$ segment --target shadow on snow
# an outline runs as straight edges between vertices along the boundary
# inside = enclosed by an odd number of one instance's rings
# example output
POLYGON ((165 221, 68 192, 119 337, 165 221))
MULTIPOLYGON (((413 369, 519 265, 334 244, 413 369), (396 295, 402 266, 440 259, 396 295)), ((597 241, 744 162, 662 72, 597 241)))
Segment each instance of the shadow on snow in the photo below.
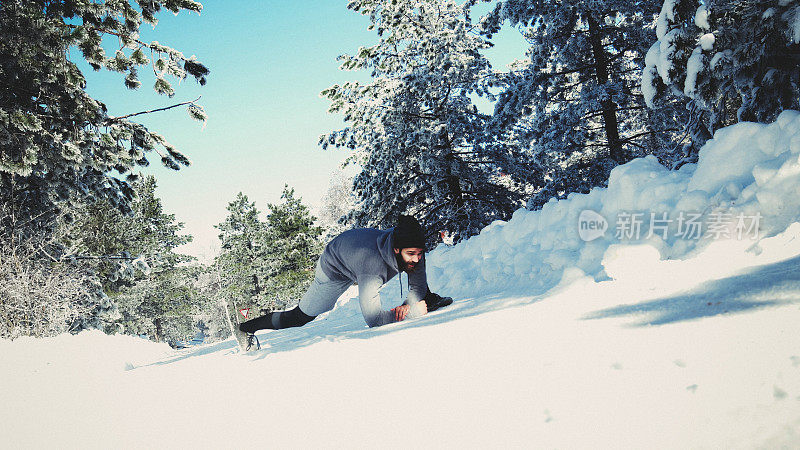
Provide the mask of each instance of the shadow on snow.
MULTIPOLYGON (((256 333, 263 349, 246 354, 258 360, 278 352, 293 351, 323 341, 337 342, 349 339, 367 339, 412 328, 433 326, 467 317, 475 316, 499 310, 527 305, 539 300, 543 296, 524 293, 515 295, 504 293, 457 300, 451 305, 413 320, 372 328, 366 326, 358 304, 358 299, 354 298, 340 304, 333 310, 320 316, 316 319, 302 327, 279 330, 269 330, 256 333)), ((185 350, 167 359, 140 367, 170 364, 190 358, 227 350, 232 354, 238 351, 238 344, 230 338, 224 341, 185 350)))
POLYGON ((628 316, 645 316, 646 319, 630 324, 630 326, 664 325, 678 322, 694 320, 726 314, 731 314, 795 303, 800 303, 800 256, 775 263, 752 268, 730 277, 705 282, 694 288, 676 295, 633 305, 623 305, 594 312, 583 318, 589 320, 628 316))
POLYGON ((540 298, 529 295, 522 295, 511 297, 505 293, 458 300, 448 306, 416 319, 372 328, 366 326, 356 298, 351 299, 334 310, 302 327, 279 330, 271 330, 257 335, 262 345, 262 350, 251 353, 259 359, 267 358, 270 354, 298 349, 323 341, 337 342, 349 339, 366 339, 414 328, 433 326, 463 318, 475 316, 499 310, 531 304, 540 298))

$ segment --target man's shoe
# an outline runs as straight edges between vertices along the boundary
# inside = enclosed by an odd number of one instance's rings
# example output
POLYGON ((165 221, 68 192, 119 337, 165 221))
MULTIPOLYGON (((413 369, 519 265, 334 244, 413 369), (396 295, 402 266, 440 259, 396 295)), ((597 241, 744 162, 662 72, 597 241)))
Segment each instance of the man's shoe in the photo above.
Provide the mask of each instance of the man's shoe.
POLYGON ((248 352, 252 350, 260 350, 260 343, 254 333, 242 330, 242 325, 241 323, 234 326, 232 331, 240 347, 244 352, 248 352))
POLYGON ((452 304, 453 300, 451 297, 442 297, 428 290, 428 293, 424 299, 427 305, 428 312, 434 311, 442 307, 452 304))
POLYGON ((259 340, 258 339, 255 335, 254 333, 247 333, 247 344, 245 349, 246 353, 252 350, 259 350, 261 349, 259 340))
MULTIPOLYGON (((240 330, 238 323, 234 322, 231 325, 231 333, 236 340, 240 348, 244 351, 247 345, 247 333, 240 330)), ((236 316, 234 314, 232 320, 236 320, 236 316)))

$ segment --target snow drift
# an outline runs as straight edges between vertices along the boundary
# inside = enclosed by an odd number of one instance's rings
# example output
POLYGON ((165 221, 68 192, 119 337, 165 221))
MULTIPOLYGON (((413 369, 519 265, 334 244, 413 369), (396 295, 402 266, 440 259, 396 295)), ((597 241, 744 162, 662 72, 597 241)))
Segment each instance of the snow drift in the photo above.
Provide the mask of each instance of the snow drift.
POLYGON ((576 268, 598 280, 606 279, 608 275, 603 262, 609 250, 616 251, 617 246, 647 245, 656 250, 661 259, 682 259, 718 240, 731 239, 756 245, 757 239, 776 235, 800 217, 800 112, 785 110, 773 124, 740 123, 721 130, 700 150, 698 164, 686 164, 676 171, 669 171, 651 156, 634 160, 613 170, 606 188, 596 188, 587 194, 573 194, 561 201, 552 200, 539 211, 518 210, 508 222, 494 222, 478 235, 452 248, 441 246, 428 256, 429 279, 436 289, 461 298, 500 292, 540 294, 557 285, 567 269, 576 268), (579 215, 586 210, 594 211, 608 221, 609 229, 602 237, 585 243, 579 235, 579 215), (641 220, 639 234, 632 232, 633 214, 641 220), (688 230, 689 224, 697 224, 697 229, 688 230))

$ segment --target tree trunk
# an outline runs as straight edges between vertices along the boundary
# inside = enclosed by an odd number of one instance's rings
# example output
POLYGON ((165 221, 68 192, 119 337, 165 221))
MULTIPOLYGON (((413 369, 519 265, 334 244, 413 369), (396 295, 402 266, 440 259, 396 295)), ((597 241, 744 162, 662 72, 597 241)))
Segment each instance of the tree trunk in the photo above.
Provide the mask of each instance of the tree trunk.
MULTIPOLYGON (((254 273, 252 276, 253 280, 253 284, 254 288, 253 293, 253 298, 257 298, 258 296, 261 292, 261 288, 259 282, 258 276, 254 273)), ((252 256, 254 250, 253 249, 253 245, 252 241, 248 238, 248 249, 252 256)))
MULTIPOLYGON (((623 164, 630 159, 622 147, 619 134, 619 124, 616 115, 617 106, 610 96, 601 102, 603 121, 611 158, 618 164, 623 164)), ((593 15, 587 13, 587 19, 589 27, 589 39, 591 44, 594 61, 596 75, 599 85, 604 86, 609 80, 608 61, 602 43, 602 37, 599 24, 593 15)))
POLYGON ((259 282, 258 276, 255 274, 253 274, 254 292, 254 297, 257 297, 261 292, 261 288, 259 282))
MULTIPOLYGON (((450 166, 445 159, 446 166, 445 174, 446 175, 444 180, 447 186, 454 204, 456 212, 456 216, 451 219, 462 220, 467 218, 465 210, 465 204, 464 193, 462 189, 460 180, 458 176, 452 174, 451 166, 450 166)), ((451 158, 456 161, 459 156, 456 155, 451 141, 448 134, 445 134, 442 146, 446 149, 448 156, 446 159, 451 158)), ((429 230, 430 232, 437 233, 442 230, 429 230)))
POLYGON ((156 329, 155 332, 155 336, 156 342, 162 342, 163 338, 163 331, 161 318, 157 318, 155 319, 154 320, 154 324, 156 329))

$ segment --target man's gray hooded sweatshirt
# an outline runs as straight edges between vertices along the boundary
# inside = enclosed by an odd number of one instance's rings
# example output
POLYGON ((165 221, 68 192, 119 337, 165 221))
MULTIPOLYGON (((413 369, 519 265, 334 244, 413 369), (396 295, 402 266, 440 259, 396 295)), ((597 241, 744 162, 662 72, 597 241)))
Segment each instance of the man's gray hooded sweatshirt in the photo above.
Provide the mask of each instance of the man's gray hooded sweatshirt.
MULTIPOLYGON (((342 281, 348 280, 358 284, 360 305, 366 322, 371 327, 377 326, 393 322, 395 317, 392 311, 384 311, 381 307, 379 289, 400 272, 393 248, 393 229, 382 230, 367 228, 345 231, 329 242, 319 260, 320 268, 331 280, 342 281)), ((425 297, 427 289, 424 255, 412 273, 408 274, 409 292, 404 304, 414 305, 425 297)), ((409 317, 417 316, 413 307, 409 317)))

